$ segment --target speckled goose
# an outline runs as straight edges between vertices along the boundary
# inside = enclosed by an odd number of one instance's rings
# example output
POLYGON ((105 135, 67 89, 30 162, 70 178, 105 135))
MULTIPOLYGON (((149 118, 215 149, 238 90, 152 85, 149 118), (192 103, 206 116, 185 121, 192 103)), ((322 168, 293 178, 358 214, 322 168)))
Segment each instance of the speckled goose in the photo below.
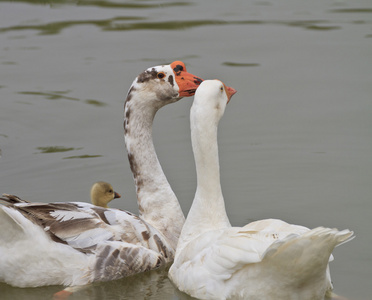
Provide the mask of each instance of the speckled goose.
POLYGON ((243 227, 232 227, 226 213, 220 182, 217 137, 217 129, 218 123, 224 112, 227 103, 235 91, 217 80, 203 81, 196 93, 190 116, 192 143, 197 171, 197 188, 194 200, 181 234, 177 248, 175 260, 169 271, 169 277, 180 290, 196 298, 218 300, 218 299, 319 300, 331 295, 332 286, 327 262, 332 259, 331 253, 336 246, 351 239, 354 232, 347 230, 339 231, 335 229, 323 228, 309 229, 301 226, 289 224, 280 220, 268 219, 251 223, 243 227))
POLYGON ((124 127, 128 155, 136 184, 140 211, 140 217, 122 210, 105 208, 82 202, 54 203, 27 203, 27 201, 12 201, 12 196, 6 195, 1 198, 6 204, 0 206, 0 281, 19 287, 32 287, 50 285, 82 285, 97 281, 104 281, 116 279, 156 268, 173 260, 176 244, 184 221, 184 217, 178 202, 158 162, 152 141, 151 130, 153 119, 158 109, 165 105, 176 101, 186 96, 192 96, 202 80, 186 71, 185 65, 181 62, 174 62, 169 65, 158 66, 147 69, 135 79, 128 93, 125 105, 125 114, 124 127))

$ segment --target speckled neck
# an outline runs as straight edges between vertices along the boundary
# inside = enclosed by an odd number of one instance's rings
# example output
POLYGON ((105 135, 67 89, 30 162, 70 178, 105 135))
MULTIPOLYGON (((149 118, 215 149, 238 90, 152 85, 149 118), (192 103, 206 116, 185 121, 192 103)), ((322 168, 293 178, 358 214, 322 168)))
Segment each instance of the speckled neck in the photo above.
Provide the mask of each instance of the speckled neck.
POLYGON ((139 209, 140 217, 163 233, 175 250, 184 221, 184 216, 178 201, 163 171, 156 154, 152 138, 152 126, 155 115, 160 107, 159 102, 151 99, 154 95, 148 95, 145 93, 141 93, 132 87, 129 92, 125 103, 124 112, 124 121, 125 141, 130 165, 133 175, 136 187, 137 198, 139 209))

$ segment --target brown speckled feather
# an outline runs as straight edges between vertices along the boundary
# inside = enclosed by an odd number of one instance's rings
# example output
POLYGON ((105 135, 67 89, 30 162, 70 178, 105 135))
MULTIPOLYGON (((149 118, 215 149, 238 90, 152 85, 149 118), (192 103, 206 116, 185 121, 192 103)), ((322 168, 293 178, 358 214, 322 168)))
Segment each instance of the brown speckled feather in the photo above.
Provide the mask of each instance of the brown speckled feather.
MULTIPOLYGON (((94 256, 93 263, 86 271, 86 278, 90 278, 88 282, 97 281, 104 281, 116 279, 156 268, 173 260, 174 256, 174 251, 160 232, 134 214, 122 210, 97 207, 91 204, 75 202, 65 203, 27 203, 15 196, 6 195, 0 199, 8 203, 7 207, 22 214, 31 223, 42 228, 52 241, 62 244, 89 257, 94 256)), ((22 229, 26 231, 27 227, 22 229)))

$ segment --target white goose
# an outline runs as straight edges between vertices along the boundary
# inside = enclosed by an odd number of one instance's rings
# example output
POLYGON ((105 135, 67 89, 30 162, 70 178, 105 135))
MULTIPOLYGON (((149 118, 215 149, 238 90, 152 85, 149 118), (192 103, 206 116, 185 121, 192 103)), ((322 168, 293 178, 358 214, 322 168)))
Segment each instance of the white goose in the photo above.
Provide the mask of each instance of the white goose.
POLYGON ((15 204, 10 195, 4 195, 1 199, 8 204, 0 206, 0 281, 19 287, 32 287, 50 285, 64 285, 68 286, 83 285, 96 281, 104 281, 116 279, 152 269, 173 261, 176 244, 184 222, 184 217, 176 197, 171 189, 158 161, 152 141, 151 131, 153 119, 158 109, 165 105, 176 101, 185 96, 192 96, 202 80, 186 71, 185 65, 181 62, 177 61, 169 65, 158 66, 147 69, 135 79, 129 91, 125 104, 125 118, 124 125, 127 151, 137 188, 140 216, 116 209, 104 208, 81 202, 53 203, 28 203, 22 200, 15 204))
POLYGON ((302 226, 292 225, 279 220, 270 219, 254 222, 242 227, 232 227, 226 214, 223 196, 221 191, 217 139, 217 129, 218 123, 224 112, 227 103, 236 91, 217 80, 203 81, 196 93, 190 116, 192 141, 197 173, 197 188, 194 200, 181 234, 174 262, 169 271, 170 280, 182 291, 194 297, 202 299, 298 299, 305 300, 323 299, 332 289, 328 265, 334 247, 351 239, 354 232, 347 230, 339 231, 335 229, 321 228, 310 230, 302 226))

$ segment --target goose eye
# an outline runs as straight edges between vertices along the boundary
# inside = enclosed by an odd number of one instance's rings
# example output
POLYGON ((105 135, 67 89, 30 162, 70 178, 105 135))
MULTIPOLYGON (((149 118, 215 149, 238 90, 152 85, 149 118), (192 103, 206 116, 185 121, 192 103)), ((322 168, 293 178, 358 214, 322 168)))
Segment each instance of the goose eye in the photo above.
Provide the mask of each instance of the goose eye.
POLYGON ((165 77, 165 74, 163 72, 159 72, 157 75, 158 78, 161 79, 165 77))
POLYGON ((221 86, 220 88, 221 92, 225 89, 221 86))
POLYGON ((113 189, 112 191, 110 188, 109 193, 113 193, 113 189))

